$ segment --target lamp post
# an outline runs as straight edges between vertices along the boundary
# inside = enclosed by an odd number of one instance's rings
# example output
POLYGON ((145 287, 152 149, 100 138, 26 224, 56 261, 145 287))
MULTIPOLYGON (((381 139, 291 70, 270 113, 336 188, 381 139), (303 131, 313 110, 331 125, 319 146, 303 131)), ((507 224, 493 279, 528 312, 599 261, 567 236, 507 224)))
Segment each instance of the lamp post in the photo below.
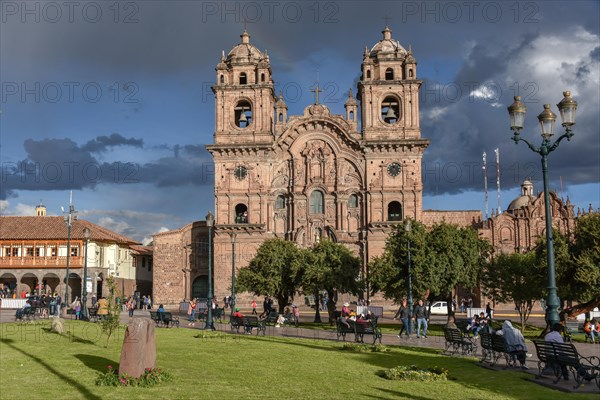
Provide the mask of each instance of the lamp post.
POLYGON ((407 235, 407 258, 408 280, 408 294, 409 316, 409 327, 407 328, 409 336, 412 332, 413 323, 412 325, 413 302, 412 285, 411 263, 410 240, 409 235, 411 231, 411 222, 410 218, 407 218, 404 225, 405 231, 407 235))
POLYGON ((546 239, 548 276, 548 295, 546 309, 546 316, 547 322, 550 326, 560 322, 558 310, 560 302, 557 292, 555 274, 555 263, 552 228, 552 218, 550 206, 548 180, 548 167, 547 158, 549 154, 557 148, 563 139, 569 140, 574 134, 571 129, 575 122, 577 102, 572 99, 569 91, 563 92, 564 97, 557 106, 561 114, 562 124, 566 131, 552 144, 550 140, 554 133, 554 126, 557 116, 551 111, 549 103, 544 105, 544 111, 537 116, 541 127, 542 142, 540 147, 536 147, 527 140, 520 137, 520 132, 523 128, 526 109, 519 96, 514 97, 514 103, 508 107, 510 118, 511 129, 514 133, 512 139, 516 143, 523 140, 530 149, 541 156, 545 204, 546 239))
POLYGON ((91 230, 87 227, 83 228, 83 233, 85 240, 84 263, 83 281, 82 296, 82 307, 81 320, 88 320, 87 309, 87 272, 88 250, 88 242, 91 235, 91 230))
POLYGON ((212 229, 214 221, 214 217, 210 210, 206 217, 206 223, 208 230, 208 288, 207 317, 205 329, 215 329, 213 323, 213 316, 212 312, 213 298, 212 273, 212 229))
MULTIPOLYGON (((70 195, 70 200, 69 209, 67 213, 62 206, 61 209, 64 215, 64 220, 67 226, 67 247, 66 270, 66 281, 65 296, 64 300, 65 304, 69 304, 69 289, 70 267, 71 245, 70 247, 71 237, 71 229, 73 224, 77 219, 77 213, 72 202, 72 191, 70 195)), ((66 306, 64 309, 66 310, 66 306)))
POLYGON ((236 300, 235 297, 235 244, 236 234, 234 233, 230 233, 232 248, 232 293, 230 306, 231 308, 231 315, 233 315, 235 307, 236 300))

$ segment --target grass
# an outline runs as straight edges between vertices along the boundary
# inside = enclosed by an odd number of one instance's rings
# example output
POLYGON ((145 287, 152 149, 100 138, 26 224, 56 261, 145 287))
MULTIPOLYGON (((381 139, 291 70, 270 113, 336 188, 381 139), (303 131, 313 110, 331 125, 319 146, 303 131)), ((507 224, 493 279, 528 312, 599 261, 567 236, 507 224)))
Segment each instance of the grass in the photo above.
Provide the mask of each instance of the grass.
POLYGON ((122 328, 106 347, 98 325, 77 321, 66 321, 67 333, 61 336, 49 332, 49 321, 31 323, 9 323, 0 325, 0 398, 5 399, 155 399, 315 399, 361 398, 378 399, 416 398, 421 399, 544 399, 555 398, 576 399, 597 398, 589 395, 560 393, 526 381, 531 376, 517 371, 494 371, 479 367, 476 359, 441 356, 437 350, 390 346, 390 352, 341 352, 342 344, 333 341, 206 333, 188 329, 156 329, 157 366, 173 375, 173 381, 150 388, 113 388, 95 386, 95 378, 110 365, 118 369, 123 333, 122 328), (411 382, 389 381, 377 376, 384 370, 400 365, 413 365, 425 368, 436 366, 448 369, 451 380, 446 382, 411 382))

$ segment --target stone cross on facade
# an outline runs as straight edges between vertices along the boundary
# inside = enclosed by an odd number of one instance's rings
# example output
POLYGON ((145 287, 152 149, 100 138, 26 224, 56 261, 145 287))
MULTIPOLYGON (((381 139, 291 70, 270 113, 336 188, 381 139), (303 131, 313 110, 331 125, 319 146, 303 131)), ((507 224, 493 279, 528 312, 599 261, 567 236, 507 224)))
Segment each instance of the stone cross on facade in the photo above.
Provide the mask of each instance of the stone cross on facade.
POLYGON ((321 90, 320 90, 318 85, 318 81, 317 80, 315 89, 310 90, 310 91, 315 93, 315 104, 319 105, 319 93, 323 91, 321 90))

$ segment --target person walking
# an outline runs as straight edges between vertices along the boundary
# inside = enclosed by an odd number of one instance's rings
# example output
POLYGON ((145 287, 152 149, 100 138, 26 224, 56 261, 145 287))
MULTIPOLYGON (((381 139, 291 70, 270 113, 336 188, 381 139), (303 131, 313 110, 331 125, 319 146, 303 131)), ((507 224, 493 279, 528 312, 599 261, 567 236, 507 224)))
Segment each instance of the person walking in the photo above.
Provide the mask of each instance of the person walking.
POLYGON ((252 315, 257 315, 257 311, 256 310, 257 304, 256 299, 253 299, 252 303, 251 307, 252 305, 252 315))
POLYGON ((299 323, 299 309, 296 304, 292 304, 292 309, 294 321, 295 327, 298 327, 299 323))
POLYGON ((394 317, 394 319, 400 318, 401 322, 402 322, 402 326, 397 337, 401 338, 403 332, 407 332, 406 333, 407 338, 410 338, 411 331, 410 327, 409 312, 410 311, 407 305, 407 300, 403 299, 400 307, 394 317))
POLYGON ((417 322, 417 339, 420 339, 421 326, 423 326, 423 337, 427 339, 427 327, 428 315, 426 306, 424 306, 423 300, 419 298, 418 304, 414 307, 414 311, 413 315, 417 322))

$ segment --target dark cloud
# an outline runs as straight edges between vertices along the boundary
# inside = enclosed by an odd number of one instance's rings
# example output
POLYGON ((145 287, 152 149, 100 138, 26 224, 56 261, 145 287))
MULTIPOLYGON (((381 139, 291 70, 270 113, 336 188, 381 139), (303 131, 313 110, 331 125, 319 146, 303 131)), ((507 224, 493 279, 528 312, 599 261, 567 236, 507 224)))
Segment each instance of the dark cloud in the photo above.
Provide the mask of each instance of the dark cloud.
POLYGON ((81 150, 88 151, 92 153, 97 152, 106 152, 109 148, 117 146, 131 146, 139 148, 143 148, 143 139, 126 138, 119 134, 114 133, 109 136, 99 136, 95 139, 91 140, 81 147, 81 150))
POLYGON ((149 183, 159 187, 172 187, 188 185, 201 186, 211 186, 214 181, 212 161, 208 152, 199 146, 187 145, 180 147, 185 150, 181 157, 172 156, 141 164, 127 160, 121 161, 101 162, 91 154, 104 151, 113 146, 120 145, 128 145, 136 147, 143 147, 140 139, 126 138, 120 135, 114 134, 110 136, 100 136, 82 146, 70 139, 61 139, 25 140, 24 147, 27 152, 27 159, 16 162, 3 162, 2 167, 2 184, 0 190, 0 199, 12 198, 17 190, 34 190, 41 191, 70 190, 93 188, 100 184, 126 184, 149 183))

